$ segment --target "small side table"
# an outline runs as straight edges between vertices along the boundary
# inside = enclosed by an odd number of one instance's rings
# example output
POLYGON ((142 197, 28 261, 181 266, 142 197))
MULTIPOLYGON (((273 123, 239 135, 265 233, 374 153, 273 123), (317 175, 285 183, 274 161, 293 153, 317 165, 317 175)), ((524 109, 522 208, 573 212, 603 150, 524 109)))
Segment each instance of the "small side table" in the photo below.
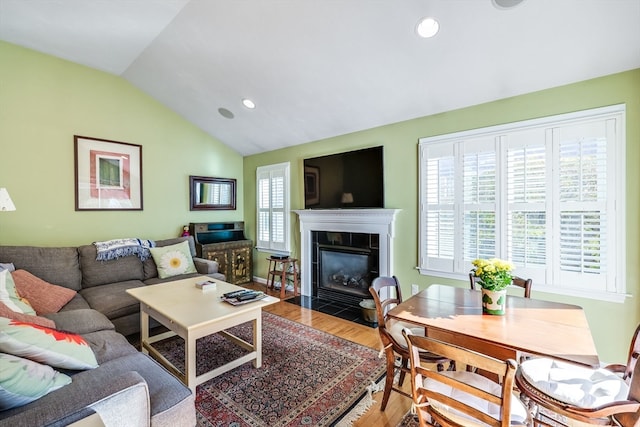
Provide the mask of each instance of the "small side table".
POLYGON ((286 290, 287 277, 291 277, 292 279, 294 290, 294 296, 298 296, 298 284, 297 259, 289 257, 287 258, 276 258, 270 257, 266 259, 269 261, 269 267, 266 285, 267 289, 275 289, 276 276, 280 278, 280 299, 284 299, 286 290), (289 271, 289 267, 291 264, 291 271, 289 271))

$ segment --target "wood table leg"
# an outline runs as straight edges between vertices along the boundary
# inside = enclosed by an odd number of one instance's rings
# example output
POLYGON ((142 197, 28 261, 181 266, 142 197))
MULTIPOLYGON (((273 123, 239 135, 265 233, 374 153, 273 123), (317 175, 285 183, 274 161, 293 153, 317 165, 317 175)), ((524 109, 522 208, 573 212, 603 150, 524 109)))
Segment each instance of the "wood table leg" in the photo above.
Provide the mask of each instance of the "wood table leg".
POLYGON ((185 377, 187 385, 195 396, 196 390, 196 340, 189 335, 187 335, 187 339, 185 341, 185 377))
POLYGON ((141 351, 146 354, 149 354, 144 345, 144 343, 149 341, 149 315, 144 310, 141 303, 140 308, 140 318, 141 332, 140 343, 141 351))
POLYGON ((253 322, 253 346, 256 353, 256 357, 253 363, 254 367, 257 368, 261 367, 262 363, 262 315, 260 310, 257 316, 253 322))

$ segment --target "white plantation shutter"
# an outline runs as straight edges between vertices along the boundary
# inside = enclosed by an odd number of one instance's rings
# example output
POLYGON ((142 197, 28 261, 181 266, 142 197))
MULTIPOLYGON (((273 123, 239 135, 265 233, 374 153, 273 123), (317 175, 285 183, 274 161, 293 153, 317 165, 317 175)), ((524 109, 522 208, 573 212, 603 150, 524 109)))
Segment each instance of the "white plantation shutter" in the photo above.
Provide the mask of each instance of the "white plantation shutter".
POLYGON ((497 166, 496 143, 495 138, 468 139, 461 144, 462 156, 462 181, 463 231, 461 244, 464 264, 468 265, 477 258, 491 258, 496 256, 496 236, 498 232, 496 228, 496 216, 497 166))
POLYGON ((454 238, 455 176, 453 145, 435 144, 430 146, 423 146, 421 150, 421 158, 425 159, 425 167, 421 186, 425 191, 426 197, 422 204, 422 223, 421 239, 426 246, 422 262, 430 269, 448 272, 453 269, 454 255, 454 238))
POLYGON ((625 193, 624 132, 625 107, 621 105, 440 136, 420 139, 420 273, 465 280, 474 259, 497 257, 510 260, 516 265, 515 275, 533 279, 535 290, 617 301, 625 298, 625 245, 624 216, 625 193))
POLYGON ((289 162, 257 168, 257 228, 257 248, 263 250, 281 253, 286 253, 290 252, 289 241, 289 162))
POLYGON ((549 174, 548 168, 546 135, 544 129, 530 129, 519 132, 512 132, 506 139, 506 172, 507 234, 507 258, 518 266, 518 274, 522 277, 530 278, 536 283, 547 283, 547 221, 548 179, 549 174))
POLYGON ((557 211, 559 218, 558 240, 555 245, 559 261, 555 273, 564 282, 575 288, 603 291, 615 288, 615 269, 610 269, 608 255, 612 252, 613 238, 612 232, 615 228, 615 215, 610 214, 610 200, 616 192, 612 185, 615 175, 608 168, 610 154, 608 148, 615 138, 615 122, 601 120, 554 129, 553 134, 554 144, 557 148, 556 158, 559 181, 557 211))

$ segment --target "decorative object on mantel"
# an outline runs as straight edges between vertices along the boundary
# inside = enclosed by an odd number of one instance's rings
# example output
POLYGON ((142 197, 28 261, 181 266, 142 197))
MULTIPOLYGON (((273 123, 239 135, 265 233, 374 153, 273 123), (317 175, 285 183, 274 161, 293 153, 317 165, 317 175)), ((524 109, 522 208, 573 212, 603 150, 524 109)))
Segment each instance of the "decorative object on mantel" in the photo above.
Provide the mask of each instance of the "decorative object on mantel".
POLYGON ((341 202, 343 206, 346 206, 354 203, 353 193, 343 193, 341 197, 341 202))
POLYGON ((6 188, 0 188, 0 211, 14 211, 17 209, 16 208, 6 188))
POLYGON ((479 283, 482 289, 482 301, 483 313, 497 315, 504 315, 506 303, 506 289, 511 283, 513 279, 511 272, 514 268, 511 262, 495 258, 490 259, 477 259, 472 262, 475 268, 471 270, 474 275, 479 278, 479 283))

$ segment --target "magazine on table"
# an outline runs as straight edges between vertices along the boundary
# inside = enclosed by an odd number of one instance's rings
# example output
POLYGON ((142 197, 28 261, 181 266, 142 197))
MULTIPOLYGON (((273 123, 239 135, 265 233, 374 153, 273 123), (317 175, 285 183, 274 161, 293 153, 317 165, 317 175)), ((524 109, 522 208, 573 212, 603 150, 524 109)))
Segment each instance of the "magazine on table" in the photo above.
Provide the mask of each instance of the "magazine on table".
POLYGON ((241 290, 223 294, 221 299, 226 302, 233 305, 240 305, 249 303, 263 299, 267 297, 267 294, 261 291, 245 290, 241 290))

